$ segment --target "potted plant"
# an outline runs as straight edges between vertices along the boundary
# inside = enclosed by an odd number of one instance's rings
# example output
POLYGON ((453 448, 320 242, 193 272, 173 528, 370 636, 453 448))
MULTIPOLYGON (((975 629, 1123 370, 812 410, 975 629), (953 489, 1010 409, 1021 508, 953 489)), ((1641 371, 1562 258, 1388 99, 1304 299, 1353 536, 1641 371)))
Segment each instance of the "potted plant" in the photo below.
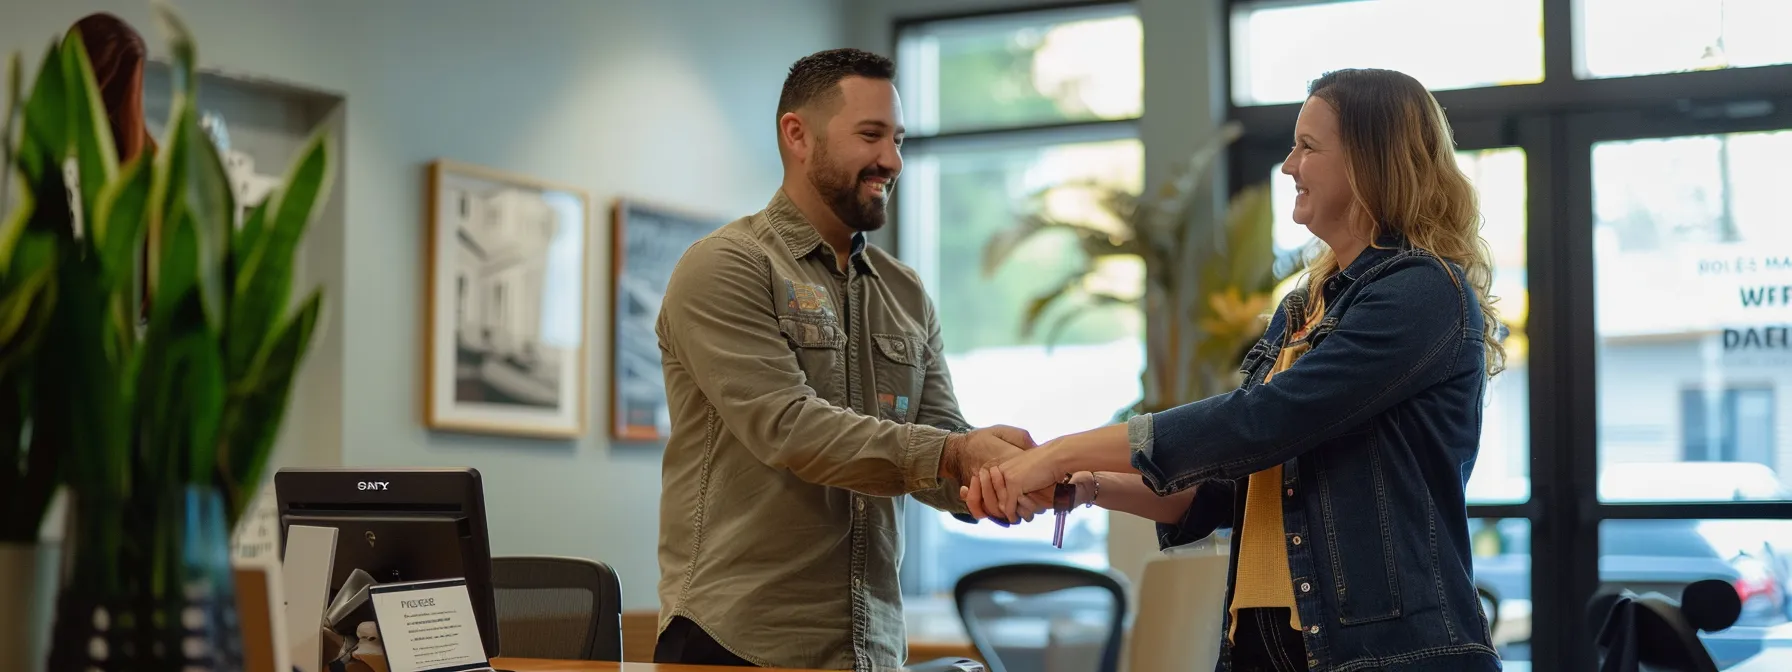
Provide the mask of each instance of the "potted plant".
POLYGON ((229 535, 260 482, 323 302, 316 289, 290 309, 295 254, 305 230, 323 205, 333 169, 330 137, 316 134, 301 151, 281 184, 236 227, 234 198, 217 150, 198 125, 195 44, 179 18, 166 4, 154 3, 155 15, 168 39, 173 85, 171 113, 156 150, 119 165, 86 52, 75 32, 49 47, 25 96, 16 54, 11 61, 3 145, 6 189, 0 199, 13 207, 0 224, 0 462, 0 478, 30 479, 28 496, 5 500, 0 518, 33 527, 55 485, 66 489, 70 503, 50 660, 50 670, 133 670, 232 669, 240 664, 229 562, 229 535))
POLYGON ((997 270, 1021 244, 1046 231, 1073 232, 1089 265, 1030 302, 1023 317, 1022 332, 1028 336, 1051 314, 1054 321, 1044 337, 1049 346, 1067 323, 1094 308, 1121 306, 1142 310, 1146 320, 1146 365, 1142 375, 1144 398, 1117 414, 1118 421, 1137 413, 1161 410, 1223 392, 1238 385, 1236 370, 1244 350, 1260 337, 1275 296, 1297 269, 1292 258, 1278 260, 1274 247, 1272 206, 1268 182, 1246 186, 1231 197, 1223 215, 1206 206, 1212 197, 1208 176, 1216 159, 1243 131, 1238 122, 1230 122, 1204 143, 1158 190, 1141 195, 1092 181, 1057 184, 1033 196, 1037 206, 985 243, 983 268, 986 275, 997 270), (1085 190, 1121 225, 1117 231, 1094 223, 1053 218, 1042 205, 1054 191, 1085 190), (1137 257, 1146 268, 1143 296, 1122 295, 1099 289, 1100 283, 1091 281, 1099 259, 1112 256, 1137 257))

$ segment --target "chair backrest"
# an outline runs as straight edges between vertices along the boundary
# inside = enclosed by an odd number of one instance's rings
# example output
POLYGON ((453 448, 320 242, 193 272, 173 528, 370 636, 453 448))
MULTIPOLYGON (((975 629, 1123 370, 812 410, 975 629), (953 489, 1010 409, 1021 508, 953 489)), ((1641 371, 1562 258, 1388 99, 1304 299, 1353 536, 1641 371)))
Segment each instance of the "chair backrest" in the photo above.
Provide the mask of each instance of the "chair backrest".
POLYGON ((1163 555, 1152 559, 1145 565, 1138 587, 1138 606, 1133 620, 1126 664, 1128 672, 1211 672, 1215 669, 1221 645, 1229 560, 1226 553, 1205 552, 1163 555))
POLYGON ((1116 672, 1128 607, 1124 579, 1115 573, 1053 563, 1023 563, 987 567, 967 574, 955 585, 955 603, 969 637, 991 672, 1022 670, 1042 672, 1116 672))
POLYGON ((609 565, 584 558, 529 556, 493 557, 492 570, 502 653, 506 657, 561 659, 620 662, 622 658, 621 633, 621 592, 619 580, 609 565))

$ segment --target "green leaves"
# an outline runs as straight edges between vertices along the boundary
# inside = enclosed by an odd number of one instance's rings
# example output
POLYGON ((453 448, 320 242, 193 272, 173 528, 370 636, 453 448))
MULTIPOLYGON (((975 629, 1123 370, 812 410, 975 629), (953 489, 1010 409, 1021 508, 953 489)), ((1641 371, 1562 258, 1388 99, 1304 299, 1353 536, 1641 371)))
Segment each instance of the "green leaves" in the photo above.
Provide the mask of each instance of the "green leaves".
POLYGON ((69 117, 66 89, 59 45, 52 43, 40 62, 40 66, 31 95, 22 104, 22 118, 23 130, 17 159, 28 183, 38 183, 44 176, 45 170, 59 170, 59 161, 67 149, 69 117))
POLYGON ((270 195, 267 202, 250 216, 237 237, 237 257, 240 261, 233 280, 232 297, 233 312, 229 324, 232 340, 227 343, 227 364, 234 380, 244 373, 288 301, 297 248, 305 230, 323 206, 333 174, 327 136, 319 134, 310 139, 289 171, 286 183, 270 195))
POLYGON ((60 48, 62 75, 68 93, 69 138, 78 175, 80 201, 89 221, 97 210, 100 191, 114 179, 118 171, 115 143, 88 56, 78 29, 71 29, 60 48))
MULTIPOLYGON (((323 294, 312 290, 295 310, 288 312, 298 249, 309 225, 324 207, 334 175, 333 139, 320 132, 299 152, 283 184, 238 227, 239 206, 218 149, 198 125, 197 49, 185 25, 165 2, 155 1, 155 15, 168 36, 174 87, 168 124, 155 151, 121 165, 89 58, 77 32, 49 46, 33 83, 24 87, 19 56, 8 61, 7 102, 0 129, 0 202, 15 208, 0 217, 0 522, 0 540, 32 540, 51 492, 66 483, 92 512, 155 511, 167 494, 196 488, 224 492, 233 524, 262 477, 323 309, 323 294), (139 327, 134 307, 145 289, 151 319, 139 327), (71 198, 63 166, 79 182, 71 198), (140 270, 148 270, 147 289, 136 282, 140 270)), ((77 520, 105 541, 107 563, 80 567, 77 574, 108 585, 130 581, 116 567, 148 566, 167 541, 156 530, 179 522, 145 514, 133 523, 77 520)))

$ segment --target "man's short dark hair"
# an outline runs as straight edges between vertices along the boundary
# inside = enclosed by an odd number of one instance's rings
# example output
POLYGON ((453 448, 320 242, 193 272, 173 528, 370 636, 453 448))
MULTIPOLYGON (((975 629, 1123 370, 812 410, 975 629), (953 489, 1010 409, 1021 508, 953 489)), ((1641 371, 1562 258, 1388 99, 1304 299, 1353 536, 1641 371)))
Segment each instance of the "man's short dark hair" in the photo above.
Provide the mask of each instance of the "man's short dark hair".
POLYGON ((892 61, 885 57, 858 49, 842 48, 818 52, 800 59, 792 65, 784 82, 777 110, 778 117, 818 102, 827 102, 832 97, 840 96, 839 81, 854 76, 884 80, 894 80, 895 67, 892 61))

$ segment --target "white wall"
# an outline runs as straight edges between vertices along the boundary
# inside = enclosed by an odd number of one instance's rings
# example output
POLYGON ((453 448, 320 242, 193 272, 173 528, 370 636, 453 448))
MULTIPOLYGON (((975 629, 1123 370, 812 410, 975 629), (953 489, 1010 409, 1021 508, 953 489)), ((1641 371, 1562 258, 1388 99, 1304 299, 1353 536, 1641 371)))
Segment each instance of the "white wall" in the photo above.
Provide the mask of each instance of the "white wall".
MULTIPOLYGON (((339 371, 340 444, 319 449, 346 464, 404 466, 467 465, 484 472, 495 553, 574 554, 608 561, 621 575, 626 608, 654 608, 660 451, 653 447, 612 447, 606 437, 609 249, 608 202, 622 194, 730 216, 753 212, 768 200, 780 177, 773 136, 773 114, 783 73, 798 56, 839 44, 845 19, 834 0, 539 0, 512 4, 469 0, 176 0, 198 41, 201 64, 333 92, 346 97, 346 230, 340 232, 344 291, 328 299, 342 303, 342 351, 308 363, 339 371), (598 211, 591 252, 589 402, 590 433, 578 441, 542 441, 429 433, 420 426, 423 164, 439 156, 578 185, 588 190, 598 211)), ((58 3, 6 0, 0 10, 0 48, 24 51, 32 62, 51 38, 88 11, 110 10, 141 28, 159 56, 160 44, 144 0, 84 0, 58 3)))
MULTIPOLYGON (((1164 180, 1167 168, 1185 160, 1204 137, 1224 121, 1226 103, 1220 46, 1224 28, 1221 0, 1135 0, 1143 26, 1144 80, 1144 111, 1140 124, 1140 138, 1145 149, 1146 185, 1155 185, 1164 180)), ((850 45, 894 56, 894 24, 897 20, 1054 5, 1055 0, 848 0, 846 20, 850 45)), ((1109 531, 1110 564, 1136 582, 1140 578, 1145 562, 1158 553, 1154 527, 1142 519, 1125 515, 1112 515, 1109 531)))

